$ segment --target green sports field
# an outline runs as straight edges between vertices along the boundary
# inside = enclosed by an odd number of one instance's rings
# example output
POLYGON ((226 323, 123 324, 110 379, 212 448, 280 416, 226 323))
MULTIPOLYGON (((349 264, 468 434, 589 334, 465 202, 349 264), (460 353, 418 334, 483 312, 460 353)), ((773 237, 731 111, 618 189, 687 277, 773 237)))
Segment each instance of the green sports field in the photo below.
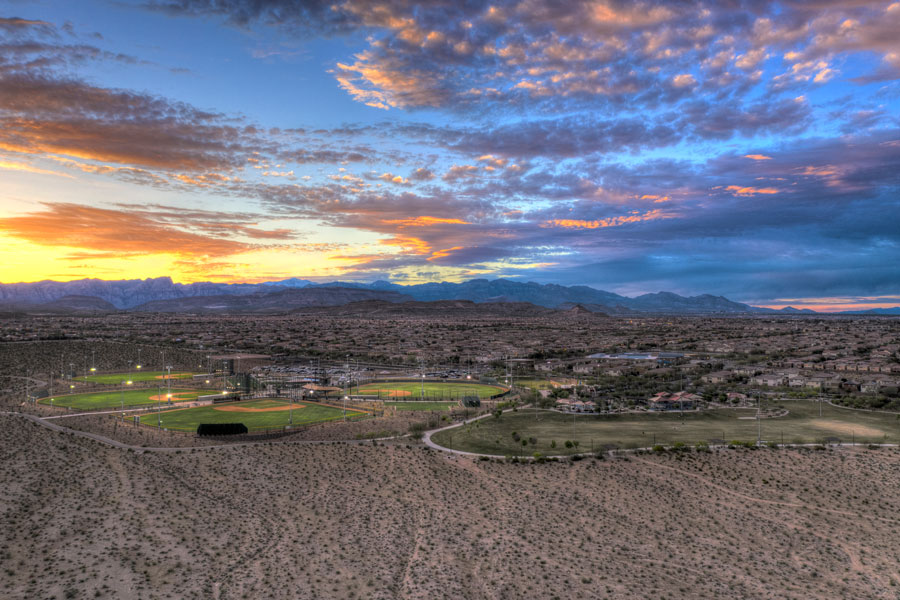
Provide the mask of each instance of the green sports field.
MULTIPOLYGON (((162 428, 183 431, 196 431, 198 424, 229 423, 242 423, 252 430, 281 428, 290 424, 290 404, 286 399, 261 399, 247 401, 204 406, 184 409, 177 409, 161 412, 162 428)), ((294 401, 292 425, 297 426, 344 419, 342 408, 316 403, 303 403, 294 401)), ((152 412, 141 416, 141 424, 157 427, 157 413, 152 412)), ((360 418, 368 413, 347 409, 347 419, 360 418)))
POLYGON ((366 384, 359 387, 359 393, 366 395, 377 395, 382 399, 398 398, 421 398, 423 389, 424 388, 424 398, 431 401, 450 400, 456 400, 465 396, 476 395, 483 399, 503 392, 506 388, 498 386, 475 383, 462 383, 439 381, 425 381, 424 385, 420 382, 378 382, 366 384))
MULTIPOLYGON (((119 408, 123 406, 127 408, 136 406, 156 404, 157 400, 158 387, 142 389, 127 389, 123 391, 117 390, 67 395, 50 396, 39 400, 39 404, 67 407, 79 410, 94 410, 119 408)), ((182 402, 196 399, 200 395, 215 393, 208 390, 172 389, 172 402, 182 402)), ((167 392, 164 386, 162 390, 164 404, 167 392)))
POLYGON ((384 402, 384 407, 391 407, 399 411, 447 411, 454 407, 458 407, 459 403, 455 401, 449 402, 412 401, 399 402, 389 401, 384 402))
MULTIPOLYGON (((75 381, 86 381, 91 383, 112 384, 120 384, 124 381, 140 382, 155 381, 166 381, 167 372, 161 371, 134 371, 127 373, 97 374, 84 377, 76 377, 75 381)), ((190 378, 195 374, 191 372, 171 372, 172 379, 185 379, 190 378)))
MULTIPOLYGON (((611 415, 576 415, 521 409, 517 412, 504 413, 499 419, 491 417, 457 428, 435 434, 433 438, 436 443, 456 449, 481 453, 501 455, 531 454, 536 451, 546 454, 561 454, 589 451, 610 444, 620 448, 650 447, 655 444, 670 445, 679 442, 694 444, 700 441, 733 440, 755 442, 757 438, 757 423, 754 409, 725 409, 693 413, 646 413, 611 415), (579 448, 566 449, 565 440, 579 441, 579 448), (534 438, 537 443, 523 446, 520 440, 534 438), (520 437, 518 443, 513 436, 514 432, 520 437)), ((858 411, 823 405, 820 418, 819 403, 797 400, 772 403, 769 408, 780 406, 788 410, 786 416, 761 419, 761 440, 779 443, 818 443, 830 438, 838 438, 843 442, 900 443, 900 422, 895 414, 858 411)))

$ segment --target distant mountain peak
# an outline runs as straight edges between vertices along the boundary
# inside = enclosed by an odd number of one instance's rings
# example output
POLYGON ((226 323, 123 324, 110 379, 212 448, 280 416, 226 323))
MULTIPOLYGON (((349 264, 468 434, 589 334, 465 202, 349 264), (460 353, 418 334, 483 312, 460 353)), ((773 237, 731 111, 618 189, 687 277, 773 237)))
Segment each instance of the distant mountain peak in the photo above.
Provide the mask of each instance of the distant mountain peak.
MULTIPOLYGON (((812 312, 807 309, 778 311, 754 307, 719 296, 708 294, 686 297, 667 291, 645 294, 632 298, 583 285, 566 286, 557 284, 543 284, 531 281, 525 282, 504 278, 493 279, 481 278, 460 282, 434 282, 404 285, 382 280, 369 283, 340 281, 320 283, 294 277, 260 284, 230 284, 203 282, 186 284, 174 283, 169 276, 155 278, 113 281, 87 279, 65 282, 46 281, 30 283, 0 284, 0 303, 11 305, 37 305, 55 301, 66 296, 96 297, 119 309, 129 309, 152 302, 216 296, 240 296, 266 293, 282 290, 352 289, 396 293, 418 301, 465 300, 480 303, 527 303, 548 308, 567 310, 577 306, 591 313, 603 312, 612 314, 661 313, 670 314, 732 314, 812 312)), ((348 292, 335 293, 334 297, 349 297, 348 292)), ((887 309, 875 314, 893 314, 887 309)))

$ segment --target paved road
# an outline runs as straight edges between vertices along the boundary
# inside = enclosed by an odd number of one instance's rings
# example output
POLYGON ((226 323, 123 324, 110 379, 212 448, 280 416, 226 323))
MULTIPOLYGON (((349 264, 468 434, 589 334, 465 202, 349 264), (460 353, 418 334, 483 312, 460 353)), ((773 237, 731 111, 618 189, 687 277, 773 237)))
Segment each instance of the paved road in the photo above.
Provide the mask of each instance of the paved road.
POLYGON ((405 435, 391 437, 361 440, 264 440, 200 446, 176 447, 146 447, 127 444, 102 435, 71 429, 46 420, 35 415, 9 411, 0 411, 0 415, 17 416, 28 420, 53 431, 95 441, 108 446, 125 450, 132 450, 138 453, 148 452, 163 453, 176 453, 182 451, 216 449, 249 446, 278 444, 289 445, 316 445, 336 443, 364 444, 376 441, 386 441, 405 438, 405 435))

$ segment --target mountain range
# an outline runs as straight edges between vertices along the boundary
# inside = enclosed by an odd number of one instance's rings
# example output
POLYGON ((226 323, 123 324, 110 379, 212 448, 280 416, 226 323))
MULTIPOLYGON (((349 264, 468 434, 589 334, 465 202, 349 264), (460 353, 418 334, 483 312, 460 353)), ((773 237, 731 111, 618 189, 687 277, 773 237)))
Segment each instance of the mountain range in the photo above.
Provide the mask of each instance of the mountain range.
MULTIPOLYGON (((401 285, 385 281, 320 283, 294 278, 255 284, 233 284, 206 282, 183 284, 173 282, 168 276, 160 278, 112 281, 96 279, 86 279, 64 282, 51 281, 0 284, 0 310, 59 312, 101 312, 117 310, 131 310, 161 312, 284 312, 318 306, 335 306, 368 301, 391 303, 409 302, 468 301, 476 303, 525 303, 550 309, 587 311, 611 314, 659 313, 664 314, 815 314, 812 310, 787 307, 780 311, 752 306, 709 294, 687 297, 665 291, 629 297, 581 285, 571 286, 512 281, 505 279, 476 279, 459 283, 447 282, 401 285)), ((853 314, 900 314, 900 308, 848 313, 853 314)))

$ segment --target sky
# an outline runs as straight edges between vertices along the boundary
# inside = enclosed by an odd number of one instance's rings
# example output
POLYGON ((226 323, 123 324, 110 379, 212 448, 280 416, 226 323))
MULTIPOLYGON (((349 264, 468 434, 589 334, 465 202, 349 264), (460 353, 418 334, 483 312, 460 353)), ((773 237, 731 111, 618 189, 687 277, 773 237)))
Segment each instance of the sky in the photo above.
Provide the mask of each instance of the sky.
POLYGON ((664 290, 689 295, 710 293, 761 306, 840 309, 900 306, 900 2, 722 0, 715 2, 516 1, 210 0, 0 0, 0 282, 171 277, 176 281, 261 282, 293 277, 322 281, 391 281, 401 284, 482 278, 586 285, 631 296, 664 290))

